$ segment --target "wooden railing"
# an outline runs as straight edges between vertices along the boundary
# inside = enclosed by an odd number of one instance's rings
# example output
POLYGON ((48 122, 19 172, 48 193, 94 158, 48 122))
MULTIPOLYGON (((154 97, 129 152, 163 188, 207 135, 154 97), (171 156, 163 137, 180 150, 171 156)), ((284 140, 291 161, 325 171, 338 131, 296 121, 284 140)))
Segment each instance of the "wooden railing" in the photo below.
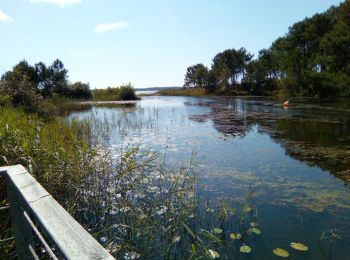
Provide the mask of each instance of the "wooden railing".
POLYGON ((17 255, 18 259, 39 259, 38 255, 35 250, 34 237, 40 242, 52 259, 114 259, 71 215, 32 177, 24 167, 20 165, 14 166, 0 167, 0 177, 6 178, 6 183, 8 198, 10 205, 11 220, 14 231, 17 255))

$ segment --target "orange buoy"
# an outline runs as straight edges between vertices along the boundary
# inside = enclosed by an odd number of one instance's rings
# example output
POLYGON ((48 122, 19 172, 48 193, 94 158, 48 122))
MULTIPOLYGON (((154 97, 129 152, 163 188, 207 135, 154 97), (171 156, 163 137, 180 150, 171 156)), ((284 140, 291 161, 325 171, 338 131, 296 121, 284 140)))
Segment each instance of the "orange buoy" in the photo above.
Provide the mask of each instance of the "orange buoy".
POLYGON ((288 107, 289 105, 289 100, 283 103, 284 108, 285 107, 288 107))

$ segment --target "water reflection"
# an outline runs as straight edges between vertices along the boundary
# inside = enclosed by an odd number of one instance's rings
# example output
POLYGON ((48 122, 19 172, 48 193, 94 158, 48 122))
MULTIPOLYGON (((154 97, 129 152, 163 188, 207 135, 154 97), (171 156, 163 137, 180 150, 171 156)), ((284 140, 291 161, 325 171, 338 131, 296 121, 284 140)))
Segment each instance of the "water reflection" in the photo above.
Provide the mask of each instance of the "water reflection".
POLYGON ((330 241, 322 239, 337 229, 342 237, 332 244, 333 259, 348 259, 349 255, 347 247, 350 242, 350 191, 348 186, 344 185, 348 180, 350 141, 350 103, 331 101, 323 104, 299 101, 286 110, 277 101, 266 99, 248 99, 232 98, 214 99, 183 97, 145 97, 140 102, 132 106, 104 107, 92 106, 88 110, 71 113, 67 119, 89 120, 92 124, 93 131, 98 135, 98 144, 102 144, 117 154, 122 147, 137 145, 146 149, 150 148, 164 155, 167 163, 177 165, 187 161, 195 150, 197 159, 199 195, 203 202, 210 200, 215 205, 215 201, 225 201, 233 206, 242 205, 247 192, 250 188, 255 191, 252 200, 262 232, 261 236, 254 242, 253 253, 241 259, 272 259, 272 248, 278 247, 287 248, 292 241, 299 241, 308 245, 310 249, 306 255, 293 252, 293 259, 314 259, 327 258, 325 251, 329 252, 330 241), (337 176, 343 180, 332 177, 337 176))

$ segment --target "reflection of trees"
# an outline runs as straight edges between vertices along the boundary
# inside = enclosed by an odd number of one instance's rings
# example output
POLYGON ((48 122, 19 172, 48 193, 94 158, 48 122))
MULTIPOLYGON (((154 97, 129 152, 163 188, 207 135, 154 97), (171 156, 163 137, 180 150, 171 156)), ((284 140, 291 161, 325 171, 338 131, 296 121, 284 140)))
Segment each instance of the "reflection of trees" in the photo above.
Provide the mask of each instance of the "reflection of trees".
POLYGON ((71 103, 67 103, 61 106, 60 109, 60 113, 61 115, 65 115, 67 116, 75 112, 86 112, 92 110, 93 107, 101 107, 106 109, 110 109, 112 110, 118 108, 126 108, 131 109, 136 112, 136 103, 113 103, 105 102, 107 103, 99 102, 73 102, 71 103))
POLYGON ((330 115, 312 114, 312 118, 307 118, 294 115, 288 115, 274 111, 262 109, 267 106, 254 107, 253 111, 248 110, 246 103, 229 102, 213 103, 198 103, 193 105, 209 106, 212 111, 207 114, 190 116, 190 119, 199 122, 204 122, 208 120, 212 120, 214 128, 221 133, 234 136, 244 136, 252 127, 255 123, 259 125, 259 131, 268 133, 272 139, 281 144, 286 151, 287 155, 296 159, 307 163, 312 166, 317 166, 324 170, 328 171, 335 176, 347 182, 350 182, 350 131, 348 124, 344 115, 339 116, 343 119, 334 118, 334 114, 330 115))
POLYGON ((284 147, 286 151, 286 154, 296 159, 307 163, 312 166, 317 166, 324 170, 328 171, 335 176, 347 182, 350 182, 350 146, 349 142, 346 138, 348 135, 346 125, 336 120, 326 121, 307 119, 297 120, 294 118, 277 118, 274 122, 267 123, 262 123, 260 129, 261 131, 268 132, 273 139, 284 147))
POLYGON ((207 114, 197 115, 193 115, 189 117, 192 120, 199 122, 204 122, 208 120, 212 120, 213 126, 217 131, 226 135, 239 136, 243 136, 252 128, 253 122, 251 117, 244 112, 239 112, 235 109, 229 106, 222 106, 222 104, 207 103, 206 105, 210 107, 212 111, 207 114))

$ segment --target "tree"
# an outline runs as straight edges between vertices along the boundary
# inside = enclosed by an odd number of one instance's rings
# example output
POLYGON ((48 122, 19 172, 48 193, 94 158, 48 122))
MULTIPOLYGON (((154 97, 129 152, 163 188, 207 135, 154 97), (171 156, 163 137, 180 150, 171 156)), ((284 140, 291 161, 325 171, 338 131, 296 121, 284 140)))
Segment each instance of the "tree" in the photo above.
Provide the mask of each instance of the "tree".
POLYGON ((1 78, 2 81, 12 81, 19 82, 25 78, 26 78, 26 80, 34 84, 36 80, 36 76, 34 67, 30 66, 26 60, 23 60, 13 67, 12 71, 9 71, 4 74, 1 78))
POLYGON ((80 82, 75 82, 75 83, 69 86, 69 97, 77 99, 91 99, 92 97, 92 92, 91 92, 89 84, 84 83, 80 82))
POLYGON ((49 68, 49 73, 51 78, 52 88, 53 92, 54 92, 60 95, 67 95, 68 93, 68 72, 64 67, 63 63, 58 59, 57 58, 49 68))
POLYGON ((11 104, 16 107, 20 106, 24 107, 26 111, 31 112, 35 112, 37 109, 39 97, 36 92, 35 86, 31 78, 26 75, 21 76, 23 77, 17 77, 10 80, 2 80, 0 83, 0 96, 7 96, 10 100, 11 104))
POLYGON ((225 51, 216 55, 213 60, 212 70, 214 70, 219 80, 219 84, 223 86, 229 86, 234 88, 237 87, 238 83, 245 77, 246 67, 248 63, 253 57, 253 55, 249 53, 246 49, 242 47, 238 50, 232 49, 225 50, 225 51))
POLYGON ((53 96, 52 95, 52 75, 51 70, 47 68, 47 66, 42 62, 38 62, 40 63, 35 64, 35 70, 36 78, 35 76, 36 85, 38 90, 44 98, 53 96))
POLYGON ((184 86, 187 87, 205 87, 207 84, 208 78, 208 74, 209 72, 207 67, 206 67, 202 64, 197 64, 187 68, 187 71, 185 77, 185 82, 184 86))

